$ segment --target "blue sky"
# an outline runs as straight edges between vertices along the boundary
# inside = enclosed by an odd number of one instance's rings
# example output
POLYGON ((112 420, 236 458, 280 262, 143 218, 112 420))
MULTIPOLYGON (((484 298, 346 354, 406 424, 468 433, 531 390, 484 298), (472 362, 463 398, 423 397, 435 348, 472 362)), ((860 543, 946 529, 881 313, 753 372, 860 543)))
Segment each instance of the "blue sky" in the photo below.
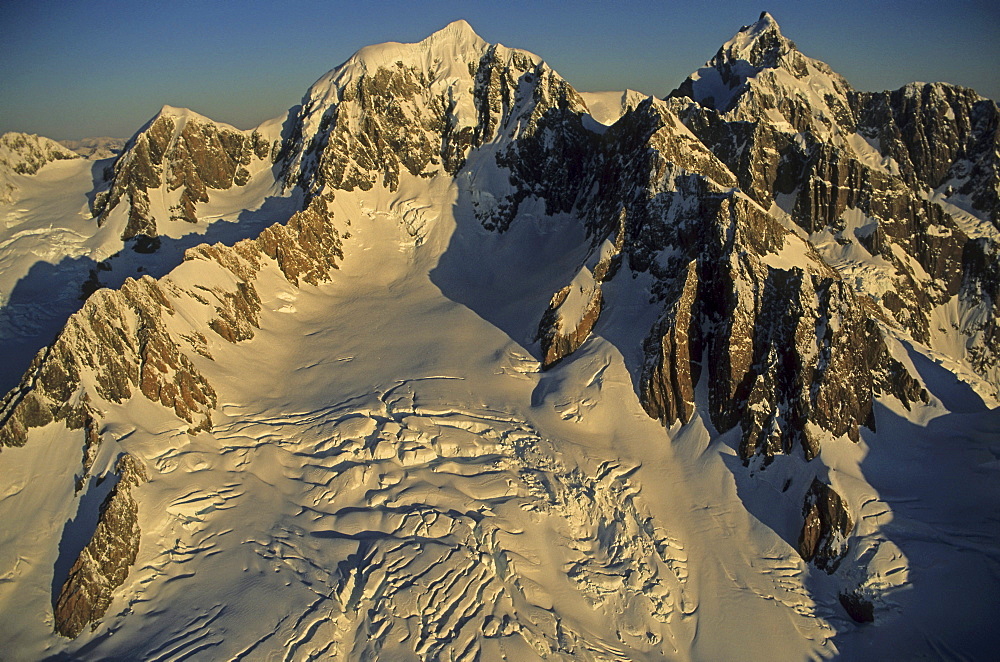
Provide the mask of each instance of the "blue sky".
POLYGON ((662 97, 714 54, 721 44, 767 9, 805 54, 824 60, 859 89, 892 89, 912 81, 945 81, 971 87, 994 99, 1000 98, 1000 4, 996 0, 815 2, 808 0, 673 2, 506 1, 423 2, 286 0, 282 2, 162 0, 158 1, 4 0, 0 5, 0 131, 19 130, 60 139, 104 135, 129 137, 164 104, 186 107, 246 129, 296 104, 311 83, 363 46, 386 41, 417 41, 453 20, 465 17, 484 39, 536 52, 581 91, 633 88, 662 97))

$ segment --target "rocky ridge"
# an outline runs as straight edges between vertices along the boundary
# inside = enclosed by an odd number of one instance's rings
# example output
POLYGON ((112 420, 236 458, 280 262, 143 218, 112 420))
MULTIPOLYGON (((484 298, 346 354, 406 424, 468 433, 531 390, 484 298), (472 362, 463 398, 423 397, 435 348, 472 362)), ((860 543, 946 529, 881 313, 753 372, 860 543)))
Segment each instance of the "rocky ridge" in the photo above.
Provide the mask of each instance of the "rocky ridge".
MULTIPOLYGON (((204 272, 193 282, 180 277, 128 279, 120 290, 99 289, 69 321, 54 343, 39 353, 19 386, 0 400, 0 446, 24 446, 32 429, 55 422, 83 432, 82 464, 75 486, 78 493, 86 482, 101 444, 100 425, 107 408, 127 403, 138 392, 188 424, 188 434, 211 429, 217 394, 191 357, 213 360, 204 331, 210 330, 226 342, 235 343, 254 338, 261 302, 253 281, 268 263, 292 284, 327 281, 342 255, 338 232, 322 198, 318 198, 284 224, 274 224, 255 238, 232 245, 201 245, 187 252, 186 261, 208 263, 214 276, 206 281, 204 272)), ((112 591, 123 582, 134 559, 140 534, 135 518, 137 506, 127 486, 134 469, 125 455, 118 471, 123 481, 103 505, 97 532, 71 573, 56 604, 56 631, 75 638, 87 624, 101 618, 110 601, 112 591)))
POLYGON ((994 253, 1000 236, 991 227, 993 203, 986 192, 996 190, 996 104, 969 91, 942 84, 908 86, 891 93, 859 93, 826 65, 801 54, 766 12, 755 25, 744 27, 717 55, 671 94, 671 106, 695 134, 739 177, 742 190, 811 242, 857 293, 876 305, 885 318, 919 342, 936 346, 956 330, 967 338, 968 349, 955 359, 962 360, 997 393, 996 296, 994 281, 978 272, 994 253), (720 86, 732 92, 717 99, 720 86))
POLYGON ((88 624, 95 623, 104 615, 111 602, 114 590, 123 584, 139 552, 140 532, 138 521, 139 505, 132 492, 148 479, 148 473, 139 460, 127 453, 119 458, 115 469, 117 483, 101 505, 98 523, 93 536, 74 563, 54 605, 55 630, 61 635, 71 638, 78 636, 88 624))
POLYGON ((165 106, 149 124, 130 140, 125 150, 105 175, 109 187, 95 196, 91 209, 99 225, 105 223, 111 214, 123 201, 127 203, 127 219, 122 234, 123 241, 141 236, 151 242, 159 235, 158 224, 168 219, 158 218, 151 208, 150 190, 159 190, 164 204, 168 207, 169 220, 180 220, 193 223, 198 222, 198 204, 209 202, 209 191, 245 186, 251 178, 250 168, 260 169, 259 161, 269 165, 275 146, 258 131, 242 131, 215 122, 189 111, 165 106))
POLYGON ((47 138, 31 134, 8 132, 0 136, 0 204, 12 202, 18 190, 16 175, 34 175, 45 165, 53 161, 79 158, 79 156, 55 141, 47 138))
POLYGON ((192 431, 211 428, 211 412, 216 404, 216 394, 189 357, 189 351, 205 355, 203 336, 197 327, 178 333, 168 323, 176 314, 178 301, 193 302, 208 312, 206 326, 230 343, 253 338, 260 302, 252 282, 268 259, 289 282, 316 284, 327 279, 342 255, 340 237, 324 199, 318 198, 287 221, 268 227, 256 238, 239 242, 233 246, 203 244, 188 251, 184 259, 210 261, 216 269, 227 273, 228 284, 211 287, 198 283, 180 285, 172 279, 128 279, 120 290, 99 289, 71 319, 53 344, 40 352, 19 386, 0 400, 0 446, 24 446, 30 429, 61 421, 72 429, 91 428, 98 401, 108 405, 125 403, 137 391, 174 412, 179 418, 193 425, 192 431))

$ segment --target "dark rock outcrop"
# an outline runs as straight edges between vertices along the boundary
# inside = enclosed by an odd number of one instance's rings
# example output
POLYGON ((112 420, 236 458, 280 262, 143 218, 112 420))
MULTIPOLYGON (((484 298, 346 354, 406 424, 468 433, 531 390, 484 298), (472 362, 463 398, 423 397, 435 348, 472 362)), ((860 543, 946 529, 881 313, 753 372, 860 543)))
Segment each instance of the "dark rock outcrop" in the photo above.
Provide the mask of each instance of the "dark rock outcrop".
POLYGON ((798 550, 803 559, 814 564, 818 568, 830 573, 834 572, 847 552, 848 546, 848 539, 854 529, 854 524, 845 504, 839 494, 826 484, 814 479, 805 497, 803 508, 804 523, 798 540, 798 550))
POLYGON ((875 621, 874 610, 874 605, 871 600, 866 597, 858 591, 842 593, 838 595, 839 602, 844 608, 848 615, 857 623, 871 623, 875 621))
POLYGON ((746 462, 760 454, 766 464, 773 455, 801 447, 807 460, 818 455, 822 436, 858 438, 859 426, 874 427, 871 404, 877 394, 893 395, 907 405, 921 396, 912 382, 894 381, 888 376, 907 372, 890 355, 868 307, 800 240, 743 197, 720 197, 712 215, 704 215, 700 242, 687 245, 688 264, 677 276, 664 301, 665 311, 645 342, 646 361, 640 383, 642 399, 648 413, 665 424, 689 420, 693 412, 693 392, 699 378, 707 372, 710 418, 720 433, 741 425, 740 457, 746 462), (780 251, 800 256, 796 262, 775 267, 780 251))
POLYGON ((994 252, 995 236, 953 218, 944 199, 996 225, 1000 169, 997 104, 969 90, 944 84, 913 84, 892 92, 875 93, 857 92, 824 64, 800 54, 793 43, 783 37, 771 18, 763 14, 760 21, 741 30, 713 59, 672 93, 669 106, 738 178, 741 189, 766 209, 776 202, 784 214, 817 245, 830 265, 842 271, 853 290, 876 305, 884 319, 922 343, 931 344, 955 330, 966 336, 967 352, 959 358, 1000 392, 999 378, 991 361, 999 356, 997 316, 984 309, 983 280, 966 262, 970 254, 994 252), (942 329, 934 313, 954 306, 961 323, 942 329), (878 269, 858 270, 858 256, 866 256, 878 269), (727 89, 724 100, 710 94, 727 89))
POLYGON ((1000 109, 994 101, 981 97, 973 90, 942 83, 907 85, 897 90, 877 93, 858 92, 851 95, 853 109, 858 118, 858 132, 877 143, 880 152, 898 164, 901 176, 910 184, 921 184, 932 189, 948 187, 948 195, 965 196, 974 208, 983 211, 1000 229, 1000 192, 995 184, 1000 180, 1000 156, 996 149, 1000 134, 1000 109))
POLYGON ((148 479, 146 469, 136 457, 126 453, 119 458, 115 471, 119 481, 101 505, 97 527, 90 541, 74 563, 54 605, 54 623, 56 632, 66 637, 76 638, 88 624, 95 624, 104 615, 111 603, 115 589, 123 584, 138 554, 141 533, 138 521, 138 504, 132 491, 148 479))
POLYGON ((589 336, 600 315, 603 303, 602 293, 599 283, 595 282, 592 286, 574 291, 572 285, 568 285, 554 295, 546 312, 541 319, 539 333, 543 355, 542 362, 543 368, 549 368, 579 348, 589 336), (577 315, 563 316, 563 307, 571 295, 580 298, 585 302, 577 315))
POLYGON ((691 261, 680 285, 680 292, 674 298, 643 345, 646 362, 643 370, 640 394, 640 399, 647 413, 665 425, 678 421, 685 423, 691 420, 695 410, 695 397, 694 388, 700 379, 702 347, 698 344, 702 339, 698 329, 692 328, 692 322, 697 320, 698 282, 696 261, 691 261))

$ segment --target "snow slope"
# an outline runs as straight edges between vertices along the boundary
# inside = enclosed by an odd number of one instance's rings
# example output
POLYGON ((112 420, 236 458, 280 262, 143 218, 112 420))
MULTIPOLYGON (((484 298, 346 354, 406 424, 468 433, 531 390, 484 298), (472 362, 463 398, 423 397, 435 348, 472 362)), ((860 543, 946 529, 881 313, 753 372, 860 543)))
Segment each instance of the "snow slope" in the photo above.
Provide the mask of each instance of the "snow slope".
MULTIPOLYGON (((814 601, 798 583, 809 571, 791 548, 739 506, 734 479, 725 462, 733 450, 710 441, 702 423, 670 434, 642 412, 618 350, 598 338, 560 374, 540 372, 528 349, 447 296, 429 278, 459 225, 476 223, 467 204, 450 211, 458 189, 440 178, 428 190, 422 181, 401 194, 340 196, 336 214, 354 233, 333 284, 296 289, 269 269, 259 336, 236 347, 216 338, 208 345, 215 362, 198 361, 220 396, 214 432, 190 436, 149 404, 128 407, 106 420, 106 432, 143 460, 156 477, 139 491, 146 545, 103 626, 69 644, 47 634, 49 590, 5 590, 3 611, 21 605, 15 645, 26 654, 101 650, 104 656, 182 659, 195 653, 220 658, 284 653, 295 659, 337 652, 355 660, 367 650, 389 657, 414 648, 425 656, 481 652, 487 658, 653 659, 743 653, 762 625, 790 644, 789 656, 821 651, 834 630, 815 615, 814 601), (424 245, 414 248, 400 223, 401 210, 414 206, 437 212, 424 245), (762 614, 738 627, 725 615, 729 607, 762 614), (790 612, 769 606, 772 600, 795 608, 790 612), (740 548, 725 543, 735 535, 744 542, 740 548)), ((6 522, 14 504, 28 498, 53 510, 50 527, 71 518, 69 494, 49 487, 62 476, 25 475, 0 504, 6 522)), ((555 228, 513 228, 509 241, 523 248, 537 232, 573 232, 573 219, 545 219, 555 228)), ((210 279, 193 261, 168 277, 180 285, 210 279)), ((558 263, 530 274, 531 282, 557 281, 570 275, 558 263)), ((18 544, 7 543, 8 564, 35 557, 18 544)), ((29 442, 40 451, 54 431, 45 427, 29 442)), ((46 563, 32 563, 40 586, 47 585, 46 563)), ((525 257, 534 264, 551 265, 542 251, 525 257)), ((15 452, 4 452, 0 464, 15 460, 15 452)), ((774 646, 761 642, 761 657, 774 646)))
MULTIPOLYGON (((525 339, 498 328, 524 328, 525 320, 501 319, 499 326, 443 294, 442 289, 472 288, 464 297, 479 297, 482 288, 447 254, 475 243, 488 256, 512 247, 524 253, 522 279, 493 292, 501 311, 503 302, 572 279, 571 261, 554 259, 569 236, 584 240, 572 217, 523 220, 502 237, 484 232, 472 213, 469 197, 447 178, 405 182, 395 194, 373 191, 337 196, 335 216, 350 233, 342 266, 330 284, 294 287, 269 266, 262 276, 261 332, 250 342, 209 339, 210 360, 196 357, 220 397, 213 431, 191 435, 152 403, 137 401, 110 414, 102 432, 142 460, 154 477, 139 490, 144 537, 136 567, 98 628, 71 642, 52 635, 48 615, 55 550, 40 541, 58 536, 96 484, 76 500, 61 486, 72 482, 47 469, 53 458, 78 453, 53 425, 35 432, 25 450, 7 450, 0 458, 8 480, 0 509, 4 521, 22 521, 28 503, 52 515, 34 518, 30 544, 10 531, 2 547, 7 576, 20 578, 0 585, 15 660, 99 651, 103 658, 429 657, 478 654, 484 659, 795 659, 906 644, 915 628, 931 625, 939 609, 967 598, 980 609, 998 606, 992 593, 983 593, 998 562, 987 514, 998 505, 995 412, 951 413, 938 401, 910 414, 880 408, 886 429, 857 447, 849 442, 824 450, 833 483, 861 514, 857 556, 866 558, 885 593, 888 616, 875 641, 845 616, 826 573, 806 565, 793 548, 798 497, 780 490, 785 479, 804 489, 796 466, 776 461, 763 484, 746 480, 729 439, 718 437, 703 417, 666 430, 647 416, 637 401, 621 353, 599 333, 558 370, 542 373, 525 339), (428 214, 426 237, 419 247, 401 222, 407 209, 428 214), (949 419, 962 416, 966 432, 949 444, 937 430, 949 419), (925 564, 957 552, 969 557, 961 573, 945 564, 925 564), (898 462, 925 472, 899 474, 898 462)), ((180 286, 212 281, 210 264, 187 262, 167 277, 180 286)), ((947 407, 960 412, 970 395, 959 392, 947 407)), ((959 644, 951 637, 930 640, 943 651, 959 644)), ((985 641, 969 632, 965 652, 985 641)))

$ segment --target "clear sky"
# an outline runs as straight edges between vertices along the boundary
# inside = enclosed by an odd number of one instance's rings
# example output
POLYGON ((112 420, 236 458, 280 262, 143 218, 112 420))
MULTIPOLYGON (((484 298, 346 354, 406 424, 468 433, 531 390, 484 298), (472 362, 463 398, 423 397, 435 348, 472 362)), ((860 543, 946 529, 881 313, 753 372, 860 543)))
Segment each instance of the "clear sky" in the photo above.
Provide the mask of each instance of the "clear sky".
POLYGON ((607 2, 534 0, 439 2, 285 0, 281 2, 217 0, 1 0, 0 5, 0 132, 16 130, 62 139, 100 136, 129 137, 164 104, 188 107, 214 119, 247 129, 296 105, 311 83, 363 46, 388 41, 416 42, 453 20, 464 17, 485 40, 536 52, 581 91, 633 88, 662 97, 714 54, 742 25, 754 22, 762 10, 768 11, 805 54, 825 61, 860 90, 893 89, 912 81, 945 81, 974 88, 987 97, 1000 100, 1000 0, 858 0, 817 2, 810 0, 607 2))

